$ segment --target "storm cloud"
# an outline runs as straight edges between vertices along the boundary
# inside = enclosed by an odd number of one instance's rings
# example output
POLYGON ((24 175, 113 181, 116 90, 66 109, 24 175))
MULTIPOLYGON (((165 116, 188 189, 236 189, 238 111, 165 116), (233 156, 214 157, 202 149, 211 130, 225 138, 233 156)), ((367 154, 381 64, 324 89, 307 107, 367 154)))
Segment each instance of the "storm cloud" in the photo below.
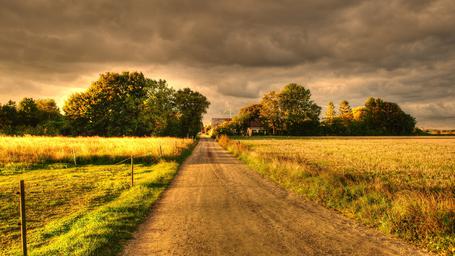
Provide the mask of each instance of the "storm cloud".
POLYGON ((396 102, 416 117, 420 127, 455 128, 455 2, 451 0, 332 1, 289 1, 256 0, 228 1, 56 1, 50 0, 12 1, 0 0, 0 102, 25 97, 54 97, 61 104, 70 93, 86 88, 102 72, 132 70, 143 71, 148 77, 165 79, 176 88, 188 86, 207 95, 212 104, 207 117, 226 115, 237 112, 241 105, 257 101, 263 93, 295 81, 310 88, 317 103, 323 106, 329 101, 338 102, 344 98, 354 105, 361 105, 369 95, 396 102))

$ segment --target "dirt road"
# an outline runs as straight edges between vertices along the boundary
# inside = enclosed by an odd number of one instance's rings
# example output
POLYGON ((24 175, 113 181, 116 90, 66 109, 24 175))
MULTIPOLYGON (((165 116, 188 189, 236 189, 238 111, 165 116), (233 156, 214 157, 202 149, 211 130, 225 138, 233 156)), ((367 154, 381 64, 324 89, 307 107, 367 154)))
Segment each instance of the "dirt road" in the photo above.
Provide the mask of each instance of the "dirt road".
POLYGON ((347 219, 332 211, 292 195, 265 180, 229 154, 212 140, 202 140, 184 164, 174 182, 154 208, 150 217, 139 229, 134 238, 126 245, 123 255, 423 255, 423 253, 395 239, 386 237, 373 230, 356 225, 352 220, 347 219))

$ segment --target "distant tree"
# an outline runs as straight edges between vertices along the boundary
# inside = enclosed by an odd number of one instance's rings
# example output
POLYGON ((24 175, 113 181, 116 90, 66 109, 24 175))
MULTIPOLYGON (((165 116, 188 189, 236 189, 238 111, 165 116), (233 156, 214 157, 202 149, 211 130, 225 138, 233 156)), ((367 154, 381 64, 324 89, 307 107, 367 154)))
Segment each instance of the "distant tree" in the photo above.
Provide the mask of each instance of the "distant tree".
POLYGON ((188 88, 183 89, 179 90, 175 93, 175 102, 177 117, 179 121, 180 127, 180 136, 194 136, 201 130, 203 126, 202 119, 202 115, 206 113, 208 106, 209 108, 210 103, 205 96, 188 88))
POLYGON ((352 135, 365 135, 369 134, 366 127, 364 120, 364 119, 366 115, 366 110, 365 106, 357 106, 359 107, 354 107, 352 110, 353 116, 353 120, 351 124, 351 129, 352 135))
POLYGON ((344 100, 340 102, 339 109, 339 118, 345 121, 350 121, 353 119, 353 115, 352 110, 348 102, 349 101, 344 100))
POLYGON ((63 117, 54 99, 37 99, 35 101, 37 105, 38 110, 38 114, 39 123, 36 130, 34 132, 35 134, 52 135, 61 134, 64 125, 63 121, 63 117))
POLYGON ((341 135, 351 135, 352 133, 352 128, 353 124, 352 123, 353 119, 353 115, 352 110, 348 102, 349 101, 344 100, 340 102, 338 114, 337 119, 336 130, 337 128, 337 133, 341 135))
POLYGON ((61 114, 59 109, 54 99, 38 99, 35 101, 39 112, 40 112, 40 118, 39 116, 40 121, 46 121, 53 120, 61 118, 61 114))
POLYGON ((73 93, 66 101, 63 109, 65 113, 65 124, 64 133, 68 134, 79 135, 102 135, 96 131, 94 127, 96 120, 94 120, 92 106, 92 100, 91 96, 87 93, 73 93))
POLYGON ((379 98, 374 98, 370 97, 365 104, 365 114, 362 121, 363 121, 367 130, 369 134, 388 135, 403 135, 412 134, 414 131, 416 122, 415 118, 401 110, 401 109, 396 103, 386 102, 379 98))
POLYGON ((352 109, 353 116, 353 120, 356 121, 360 121, 364 118, 366 111, 366 110, 365 106, 359 106, 352 109))
POLYGON ((15 102, 10 100, 4 105, 0 105, 0 132, 7 133, 5 134, 10 134, 14 133, 14 128, 18 123, 19 122, 18 115, 15 102))
POLYGON ((260 113, 261 118, 265 121, 266 125, 272 130, 272 134, 275 135, 281 131, 283 127, 284 120, 283 119, 283 113, 280 104, 279 93, 278 95, 275 91, 271 91, 263 96, 261 103, 262 107, 260 113))
POLYGON ((293 135, 298 135, 316 133, 316 130, 319 125, 319 116, 322 109, 311 100, 311 94, 310 90, 298 84, 292 83, 283 88, 279 95, 279 102, 283 115, 283 119, 287 133, 293 135))
POLYGON ((18 106, 17 111, 18 109, 19 124, 25 126, 36 127, 40 121, 39 119, 39 115, 40 113, 37 105, 34 99, 32 98, 24 98, 19 102, 18 106))
POLYGON ((48 99, 39 99, 35 100, 32 98, 25 98, 16 106, 16 102, 10 101, 2 107, 0 104, 0 132, 8 134, 15 134, 19 135, 24 134, 45 135, 54 134, 60 134, 63 124, 62 116, 54 100, 48 99))
POLYGON ((332 103, 334 102, 329 102, 326 109, 325 115, 323 120, 327 123, 332 123, 336 117, 336 113, 334 104, 332 103))
POLYGON ((323 134, 330 135, 337 135, 341 133, 340 130, 340 120, 335 109, 335 104, 334 106, 333 102, 329 102, 326 108, 326 110, 325 114, 321 123, 321 131, 323 134))

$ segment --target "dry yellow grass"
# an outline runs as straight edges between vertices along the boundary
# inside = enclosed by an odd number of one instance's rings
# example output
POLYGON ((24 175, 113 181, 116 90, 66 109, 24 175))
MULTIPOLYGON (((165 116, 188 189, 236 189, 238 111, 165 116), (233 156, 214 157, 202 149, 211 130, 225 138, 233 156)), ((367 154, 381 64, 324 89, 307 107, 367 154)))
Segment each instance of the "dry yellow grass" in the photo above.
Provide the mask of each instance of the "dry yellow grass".
POLYGON ((455 253, 455 137, 325 137, 303 138, 269 137, 258 137, 248 139, 240 138, 238 143, 221 138, 220 143, 267 177, 289 189, 340 211, 369 225, 375 226, 388 233, 394 233, 405 239, 425 246, 431 250, 444 254, 455 253))
POLYGON ((142 156, 171 158, 180 155, 180 150, 187 147, 192 143, 192 139, 180 139, 168 137, 135 138, 135 137, 114 138, 94 137, 49 137, 37 136, 15 137, 5 137, 0 137, 0 166, 16 163, 27 164, 62 162, 73 162, 75 156, 78 161, 90 161, 104 159, 116 160, 131 156, 142 156))

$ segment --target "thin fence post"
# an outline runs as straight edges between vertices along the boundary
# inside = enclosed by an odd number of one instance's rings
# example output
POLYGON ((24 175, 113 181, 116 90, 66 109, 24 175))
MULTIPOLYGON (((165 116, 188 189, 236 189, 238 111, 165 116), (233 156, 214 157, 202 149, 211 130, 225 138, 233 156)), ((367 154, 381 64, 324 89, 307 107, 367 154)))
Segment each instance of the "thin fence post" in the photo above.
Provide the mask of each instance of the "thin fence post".
POLYGON ((133 156, 131 156, 131 187, 135 186, 134 185, 134 163, 133 156))
POLYGON ((25 201, 25 189, 24 180, 20 180, 20 193, 19 191, 20 197, 20 205, 19 203, 20 211, 20 220, 21 232, 21 236, 22 252, 24 256, 27 256, 27 249, 26 230, 26 220, 25 201))
POLYGON ((77 166, 76 154, 74 149, 72 150, 73 152, 73 157, 74 165, 77 166))
POLYGON ((159 147, 160 151, 160 157, 161 159, 163 155, 161 143, 159 147))

